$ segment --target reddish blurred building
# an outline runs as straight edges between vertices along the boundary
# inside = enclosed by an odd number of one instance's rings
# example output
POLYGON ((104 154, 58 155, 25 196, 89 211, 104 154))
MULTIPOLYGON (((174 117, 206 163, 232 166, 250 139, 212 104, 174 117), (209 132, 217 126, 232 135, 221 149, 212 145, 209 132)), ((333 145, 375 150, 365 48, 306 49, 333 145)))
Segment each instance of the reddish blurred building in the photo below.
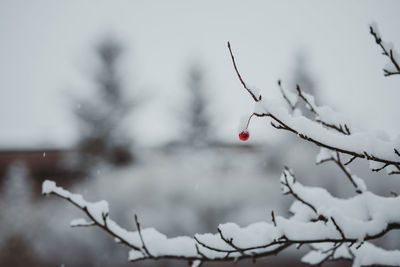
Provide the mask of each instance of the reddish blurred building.
POLYGON ((33 180, 34 185, 39 187, 45 179, 51 179, 62 185, 67 185, 72 183, 82 176, 83 172, 73 167, 69 159, 71 159, 74 152, 69 150, 52 148, 50 149, 14 149, 0 150, 0 182, 2 183, 7 174, 9 168, 14 164, 23 164, 27 169, 29 173, 29 177, 33 180))

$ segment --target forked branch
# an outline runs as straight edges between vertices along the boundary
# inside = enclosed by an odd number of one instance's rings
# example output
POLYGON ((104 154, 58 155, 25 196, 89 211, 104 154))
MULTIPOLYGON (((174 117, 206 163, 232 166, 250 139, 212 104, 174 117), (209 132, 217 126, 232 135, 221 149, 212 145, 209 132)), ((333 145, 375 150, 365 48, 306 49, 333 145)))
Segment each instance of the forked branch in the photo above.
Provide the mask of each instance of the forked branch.
POLYGON ((378 34, 373 27, 374 26, 370 26, 370 34, 374 37, 375 41, 382 50, 382 54, 387 57, 388 57, 393 66, 396 70, 397 71, 391 71, 387 69, 383 69, 384 73, 384 76, 399 75, 400 73, 400 66, 398 62, 396 61, 398 60, 394 55, 392 48, 387 48, 382 39, 378 34))

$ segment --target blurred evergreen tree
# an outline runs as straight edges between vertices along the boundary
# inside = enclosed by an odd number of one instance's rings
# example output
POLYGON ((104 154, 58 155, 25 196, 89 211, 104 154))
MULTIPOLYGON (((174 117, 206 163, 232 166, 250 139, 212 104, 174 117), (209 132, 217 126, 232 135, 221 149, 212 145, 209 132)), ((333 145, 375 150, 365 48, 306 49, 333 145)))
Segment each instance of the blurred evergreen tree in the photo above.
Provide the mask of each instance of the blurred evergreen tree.
POLYGON ((80 106, 75 113, 80 125, 80 138, 77 145, 81 167, 88 169, 96 163, 102 161, 117 166, 129 164, 133 161, 132 144, 133 146, 132 138, 128 137, 122 128, 123 120, 128 113, 132 111, 133 103, 125 94, 121 79, 118 72, 118 64, 123 51, 122 45, 114 39, 107 37, 102 40, 98 45, 95 50, 99 63, 99 67, 95 74, 94 79, 96 94, 89 98, 79 100, 80 106))
POLYGON ((315 81, 311 76, 310 72, 305 53, 301 51, 297 53, 295 63, 295 67, 293 73, 293 81, 301 86, 302 90, 307 93, 313 95, 314 97, 316 93, 318 93, 316 90, 315 81))
POLYGON ((210 99, 207 95, 204 73, 203 69, 198 64, 194 64, 189 67, 187 82, 187 87, 189 94, 187 102, 187 110, 184 114, 184 119, 186 123, 186 144, 192 146, 201 146, 208 145, 211 141, 211 131, 212 133, 211 117, 208 112, 208 104, 210 99))

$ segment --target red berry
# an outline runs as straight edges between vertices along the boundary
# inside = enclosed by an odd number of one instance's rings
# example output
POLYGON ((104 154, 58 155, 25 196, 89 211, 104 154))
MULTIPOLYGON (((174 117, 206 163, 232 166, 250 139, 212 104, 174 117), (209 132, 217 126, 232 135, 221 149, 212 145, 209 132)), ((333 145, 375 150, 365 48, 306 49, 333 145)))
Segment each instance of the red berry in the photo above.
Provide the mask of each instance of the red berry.
POLYGON ((249 139, 249 135, 250 136, 248 131, 246 130, 241 132, 240 131, 239 136, 240 140, 245 141, 247 141, 249 139))

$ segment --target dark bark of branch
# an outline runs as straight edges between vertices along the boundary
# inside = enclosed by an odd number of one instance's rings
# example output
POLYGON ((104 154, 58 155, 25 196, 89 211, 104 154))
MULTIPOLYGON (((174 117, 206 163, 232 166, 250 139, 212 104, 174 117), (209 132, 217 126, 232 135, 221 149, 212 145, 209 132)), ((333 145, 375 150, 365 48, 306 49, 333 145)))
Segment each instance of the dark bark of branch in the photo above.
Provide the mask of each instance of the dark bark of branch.
POLYGON ((382 50, 382 54, 389 58, 390 61, 397 71, 390 71, 386 69, 383 69, 384 73, 384 76, 399 75, 400 73, 400 66, 399 64, 394 57, 392 49, 387 49, 384 45, 381 38, 376 32, 372 26, 370 26, 370 33, 374 38, 376 43, 380 46, 382 50))
POLYGON ((234 56, 231 49, 230 42, 228 42, 228 48, 230 52, 231 57, 236 73, 243 86, 248 92, 251 96, 252 96, 253 100, 257 102, 261 100, 261 94, 258 99, 253 91, 247 87, 246 83, 245 83, 240 74, 237 68, 237 67, 234 56))

